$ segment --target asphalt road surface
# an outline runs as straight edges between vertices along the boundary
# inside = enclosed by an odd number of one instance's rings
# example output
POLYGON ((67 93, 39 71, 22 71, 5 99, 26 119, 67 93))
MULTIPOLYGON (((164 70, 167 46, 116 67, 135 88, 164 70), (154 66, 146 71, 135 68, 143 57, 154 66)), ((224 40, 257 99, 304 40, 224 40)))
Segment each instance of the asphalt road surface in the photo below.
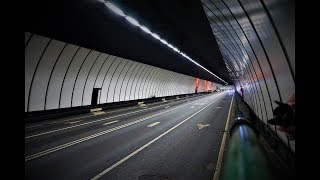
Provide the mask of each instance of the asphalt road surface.
POLYGON ((217 93, 185 98, 114 110, 98 115, 91 115, 87 114, 30 124, 26 124, 25 133, 25 179, 69 179, 131 179, 135 180, 156 179, 213 179, 215 165, 217 160, 224 129, 233 94, 225 91, 217 93))

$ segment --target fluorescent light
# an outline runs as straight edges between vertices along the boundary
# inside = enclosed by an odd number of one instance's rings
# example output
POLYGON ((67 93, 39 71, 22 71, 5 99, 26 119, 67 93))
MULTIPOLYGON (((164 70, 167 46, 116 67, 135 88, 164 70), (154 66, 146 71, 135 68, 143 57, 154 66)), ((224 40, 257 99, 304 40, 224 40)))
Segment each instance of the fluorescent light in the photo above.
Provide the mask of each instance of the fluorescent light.
POLYGON ((177 52, 180 52, 177 48, 173 47, 173 50, 177 52))
POLYGON ((171 47, 169 48, 171 48, 175 51, 179 53, 180 51, 175 47, 171 45, 171 47))
POLYGON ((157 39, 160 40, 160 38, 157 34, 153 33, 151 33, 152 36, 157 39))
POLYGON ((140 26, 141 29, 145 32, 149 34, 151 34, 151 31, 147 28, 144 26, 140 26))
POLYGON ((160 42, 161 42, 169 47, 180 54, 187 59, 203 69, 209 73, 213 75, 219 79, 227 84, 227 82, 226 82, 202 66, 185 54, 175 47, 170 44, 166 41, 160 38, 159 35, 156 34, 151 32, 147 27, 140 25, 138 21, 133 18, 129 16, 126 16, 122 10, 121 10, 113 4, 108 1, 109 2, 106 2, 102 0, 97 0, 101 2, 102 2, 111 10, 117 14, 123 17, 127 20, 132 24, 139 27, 145 32, 152 35, 154 38, 160 40, 160 42))
POLYGON ((186 55, 182 52, 179 53, 183 56, 184 56, 186 55))
POLYGON ((122 12, 124 11, 122 11, 117 7, 113 4, 108 1, 108 2, 105 3, 106 6, 114 12, 119 15, 124 17, 126 15, 122 12))
POLYGON ((160 38, 159 40, 164 44, 167 45, 168 44, 167 41, 164 40, 160 38))
POLYGON ((181 52, 180 54, 186 58, 189 59, 189 57, 183 53, 181 52))
POLYGON ((210 71, 204 67, 193 60, 188 56, 181 52, 180 54, 195 64, 203 69, 209 73, 213 75, 220 80, 226 83, 225 81, 220 78, 210 71))
POLYGON ((173 49, 173 46, 172 45, 168 43, 167 45, 168 47, 173 49))
POLYGON ((132 24, 139 27, 140 26, 141 26, 138 22, 138 21, 133 18, 129 16, 124 17, 132 24))

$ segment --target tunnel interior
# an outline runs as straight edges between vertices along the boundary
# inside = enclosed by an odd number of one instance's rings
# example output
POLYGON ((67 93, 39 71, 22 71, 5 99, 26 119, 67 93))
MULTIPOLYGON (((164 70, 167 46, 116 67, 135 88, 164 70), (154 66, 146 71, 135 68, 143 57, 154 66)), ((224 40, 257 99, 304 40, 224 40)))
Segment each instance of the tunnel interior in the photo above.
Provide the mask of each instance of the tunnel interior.
MULTIPOLYGON (((274 117, 274 110, 279 105, 276 101, 286 103, 295 95, 295 2, 290 0, 158 0, 151 1, 145 0, 134 1, 124 0, 71 0, 67 1, 59 0, 50 3, 46 1, 32 0, 26 3, 24 35, 25 55, 24 68, 25 98, 24 110, 25 116, 72 110, 79 108, 95 111, 92 107, 99 108, 131 102, 138 103, 138 108, 148 108, 148 102, 155 98, 164 103, 173 97, 179 102, 179 96, 188 99, 190 95, 195 99, 212 93, 220 99, 219 93, 227 95, 230 89, 235 89, 237 95, 241 95, 243 102, 247 108, 265 129, 270 129, 272 136, 279 139, 291 154, 295 154, 295 142, 276 125, 272 125, 267 121, 274 117)), ((234 95, 223 100, 232 104, 234 95)), ((211 126, 200 124, 199 129, 211 126)), ((229 117, 231 110, 223 112, 229 117)), ((151 127, 161 123, 154 122, 151 127)), ((215 109, 224 108, 223 104, 215 109)), ((26 139, 34 137, 30 134, 26 139)), ((198 106, 196 102, 192 109, 198 106)))

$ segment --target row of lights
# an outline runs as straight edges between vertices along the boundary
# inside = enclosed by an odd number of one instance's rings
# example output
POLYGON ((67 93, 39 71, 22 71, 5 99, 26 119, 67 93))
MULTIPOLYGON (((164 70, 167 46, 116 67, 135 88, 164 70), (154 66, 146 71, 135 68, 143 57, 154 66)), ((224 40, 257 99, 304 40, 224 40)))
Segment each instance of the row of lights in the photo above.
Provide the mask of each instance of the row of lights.
POLYGON ((148 28, 144 26, 139 24, 139 22, 130 16, 127 16, 123 11, 113 4, 111 2, 102 0, 97 0, 103 3, 111 10, 117 14, 123 17, 130 23, 135 26, 139 27, 140 29, 146 33, 151 35, 153 37, 158 40, 162 43, 166 45, 170 48, 184 57, 195 64, 203 69, 209 73, 222 81, 227 84, 227 82, 226 82, 216 75, 198 63, 182 52, 177 48, 172 45, 165 40, 159 37, 160 36, 156 34, 151 32, 148 28))

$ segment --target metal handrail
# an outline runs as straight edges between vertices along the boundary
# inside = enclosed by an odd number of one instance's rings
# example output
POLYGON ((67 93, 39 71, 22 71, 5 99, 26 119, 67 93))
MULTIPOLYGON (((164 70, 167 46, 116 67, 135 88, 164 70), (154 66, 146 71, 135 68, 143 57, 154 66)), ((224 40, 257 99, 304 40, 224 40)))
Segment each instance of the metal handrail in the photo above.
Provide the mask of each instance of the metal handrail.
POLYGON ((223 175, 222 173, 223 180, 265 180, 272 179, 272 174, 267 165, 267 160, 261 146, 258 142, 258 131, 252 126, 250 121, 244 118, 245 117, 238 116, 231 126, 229 131, 230 135, 229 143, 225 161, 223 175))

